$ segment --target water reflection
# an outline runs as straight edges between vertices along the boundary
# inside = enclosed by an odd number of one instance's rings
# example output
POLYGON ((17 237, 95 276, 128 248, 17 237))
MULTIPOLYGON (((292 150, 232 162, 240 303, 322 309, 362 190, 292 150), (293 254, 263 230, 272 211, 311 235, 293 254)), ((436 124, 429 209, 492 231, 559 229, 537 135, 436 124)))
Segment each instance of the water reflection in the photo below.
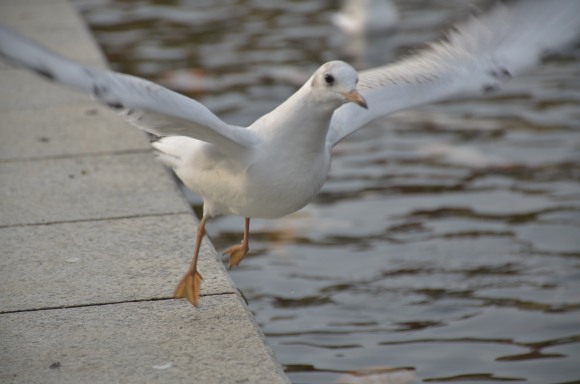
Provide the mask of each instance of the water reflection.
MULTIPOLYGON (((252 249, 243 264, 231 273, 292 381, 296 383, 488 382, 525 381, 529 383, 568 382, 580 379, 580 137, 577 130, 580 119, 580 49, 547 64, 533 75, 514 81, 497 97, 436 105, 396 114, 354 134, 337 147, 330 179, 314 203, 294 215, 278 220, 253 220, 252 249)), ((425 41, 438 37, 449 22, 460 19, 477 7, 485 7, 488 1, 396 1, 399 12, 396 30, 364 56, 350 57, 340 33, 329 21, 340 5, 334 1, 197 0, 167 1, 76 0, 115 68, 169 84, 197 98, 227 121, 246 125, 288 97, 316 66, 330 59, 347 58, 359 65, 371 65, 402 54, 425 41)), ((240 240, 241 219, 225 217, 209 223, 209 232, 219 250, 240 240)))

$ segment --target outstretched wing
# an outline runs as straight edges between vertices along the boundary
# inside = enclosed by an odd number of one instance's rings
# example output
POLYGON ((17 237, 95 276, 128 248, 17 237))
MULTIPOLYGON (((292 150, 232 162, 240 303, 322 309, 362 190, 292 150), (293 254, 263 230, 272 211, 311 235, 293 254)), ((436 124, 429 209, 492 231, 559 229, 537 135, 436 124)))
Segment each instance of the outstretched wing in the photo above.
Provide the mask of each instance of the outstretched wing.
POLYGON ((137 77, 84 66, 48 50, 19 34, 6 28, 0 27, 0 55, 17 66, 24 67, 58 83, 83 91, 92 93, 96 100, 118 111, 132 124, 146 131, 159 136, 186 136, 214 144, 224 151, 238 151, 244 148, 251 148, 259 143, 258 137, 250 130, 226 124, 200 103, 194 100, 151 82, 137 77))
POLYGON ((334 112, 326 143, 330 148, 348 135, 381 116, 426 103, 462 96, 482 95, 496 89, 504 81, 538 64, 543 57, 572 43, 580 33, 580 0, 547 1, 543 0, 523 0, 509 5, 497 4, 486 16, 472 18, 449 33, 446 40, 431 44, 425 49, 394 64, 361 72, 358 89, 368 103, 368 111, 347 103, 334 112))

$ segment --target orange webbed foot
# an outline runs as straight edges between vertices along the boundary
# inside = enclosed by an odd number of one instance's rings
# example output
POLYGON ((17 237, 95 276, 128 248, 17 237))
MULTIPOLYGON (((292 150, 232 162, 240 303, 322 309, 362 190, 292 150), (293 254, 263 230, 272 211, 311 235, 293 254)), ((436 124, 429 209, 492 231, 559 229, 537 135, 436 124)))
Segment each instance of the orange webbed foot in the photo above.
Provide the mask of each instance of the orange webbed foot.
POLYGON ((174 297, 178 299, 182 298, 186 298, 191 304, 197 307, 199 299, 202 276, 196 271, 188 271, 181 280, 178 284, 175 290, 174 297))
POLYGON ((242 260, 245 256, 249 250, 248 243, 242 242, 241 244, 229 247, 223 252, 229 256, 229 260, 228 267, 231 268, 237 266, 242 260))

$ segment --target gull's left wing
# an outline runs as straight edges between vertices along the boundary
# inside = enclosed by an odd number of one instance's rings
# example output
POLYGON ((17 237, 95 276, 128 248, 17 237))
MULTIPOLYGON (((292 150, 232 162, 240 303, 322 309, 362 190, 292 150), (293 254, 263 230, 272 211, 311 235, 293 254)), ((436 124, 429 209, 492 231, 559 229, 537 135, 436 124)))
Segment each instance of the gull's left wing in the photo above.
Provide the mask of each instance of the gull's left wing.
POLYGON ((259 144, 260 140, 253 132, 247 129, 226 124, 199 102, 149 81, 136 77, 101 69, 88 67, 68 59, 40 46, 21 35, 8 29, 0 27, 0 56, 18 66, 24 67, 60 84, 91 93, 96 100, 121 113, 127 121, 141 129, 159 136, 186 136, 214 144, 218 150, 230 153, 242 152, 259 144))
POLYGON ((434 43, 422 51, 393 64, 361 72, 358 90, 367 101, 368 111, 351 104, 345 104, 334 112, 327 138, 327 146, 331 148, 348 135, 374 120, 397 111, 432 102, 463 96, 476 96, 495 90, 504 81, 537 65, 544 56, 557 51, 572 43, 580 34, 580 0, 522 0, 508 5, 498 4, 485 16, 472 18, 449 33, 446 40, 434 43))

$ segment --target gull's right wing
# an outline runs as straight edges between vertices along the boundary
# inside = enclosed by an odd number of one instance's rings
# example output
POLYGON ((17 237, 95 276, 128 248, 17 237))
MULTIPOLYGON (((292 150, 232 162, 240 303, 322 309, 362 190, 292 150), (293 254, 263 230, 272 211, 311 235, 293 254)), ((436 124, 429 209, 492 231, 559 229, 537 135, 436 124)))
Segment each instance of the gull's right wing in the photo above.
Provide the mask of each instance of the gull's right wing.
POLYGON ((345 104, 334 112, 327 138, 327 145, 330 149, 345 137, 373 120, 397 111, 428 103, 457 97, 482 95, 499 87, 502 82, 537 65, 544 56, 557 51, 573 42, 580 34, 580 0, 522 0, 517 2, 497 5, 486 15, 472 18, 449 33, 446 40, 437 42, 409 57, 393 64, 361 72, 358 90, 367 101, 368 111, 352 104, 345 104))

